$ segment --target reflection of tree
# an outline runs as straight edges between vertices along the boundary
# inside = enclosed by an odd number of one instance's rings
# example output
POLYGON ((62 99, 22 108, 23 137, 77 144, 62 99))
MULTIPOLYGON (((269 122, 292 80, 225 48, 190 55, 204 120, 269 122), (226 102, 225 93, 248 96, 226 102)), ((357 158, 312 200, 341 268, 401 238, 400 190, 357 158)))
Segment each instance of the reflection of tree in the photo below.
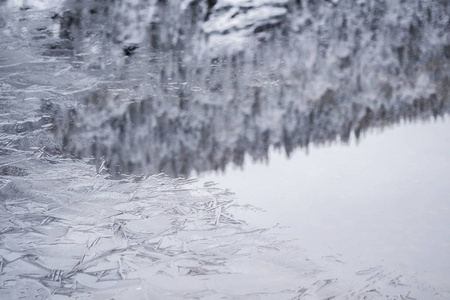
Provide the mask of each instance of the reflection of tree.
MULTIPOLYGON (((221 1, 192 1, 184 10, 171 1, 143 2, 139 4, 153 7, 151 19, 132 26, 138 31, 145 27, 146 33, 140 40, 140 48, 119 69, 120 80, 100 84, 97 91, 80 97, 80 108, 67 111, 51 108, 60 117, 55 130, 67 151, 82 156, 104 157, 109 166, 126 172, 147 171, 156 172, 163 171, 172 175, 186 175, 193 171, 221 170, 230 163, 242 165, 246 153, 256 160, 267 160, 269 146, 283 147, 288 155, 296 148, 338 140, 347 141, 353 133, 358 137, 369 128, 387 126, 403 120, 426 119, 449 113, 449 65, 448 26, 449 6, 444 2, 411 1, 407 3, 378 1, 364 1, 352 6, 353 1, 340 1, 337 5, 318 1, 295 1, 278 4, 278 14, 268 17, 266 21, 256 20, 254 24, 220 29, 216 23, 232 9, 245 22, 250 11, 259 7, 217 7, 221 1), (219 46, 225 40, 236 40, 236 45, 219 46), (150 52, 150 48, 166 51, 150 52)), ((70 29, 76 22, 61 28, 64 39, 66 34, 76 46, 92 42, 84 32, 91 26, 83 25, 70 29)), ((129 43, 125 33, 129 28, 129 22, 123 22, 123 33, 117 24, 112 28, 115 38, 108 39, 108 33, 100 30, 99 36, 104 36, 103 47, 129 43)), ((78 24, 92 20, 90 9, 83 9, 78 24)), ((127 20, 118 11, 109 12, 116 20, 127 20)), ((126 1, 115 1, 115 5, 122 7, 126 1)), ((108 61, 107 53, 97 59, 108 61)))

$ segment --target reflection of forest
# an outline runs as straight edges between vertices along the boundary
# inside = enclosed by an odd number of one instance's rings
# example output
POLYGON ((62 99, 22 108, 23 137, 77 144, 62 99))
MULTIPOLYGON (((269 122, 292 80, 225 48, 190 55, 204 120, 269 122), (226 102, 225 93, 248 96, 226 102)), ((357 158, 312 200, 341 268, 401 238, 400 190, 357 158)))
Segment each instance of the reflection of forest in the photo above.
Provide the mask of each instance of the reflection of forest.
POLYGON ((201 171, 222 169, 231 162, 241 166, 246 153, 256 160, 267 160, 269 146, 283 147, 288 155, 296 148, 339 140, 346 142, 353 133, 357 137, 368 128, 388 126, 403 120, 427 119, 444 115, 450 111, 449 91, 450 81, 449 69, 450 49, 449 21, 450 7, 446 1, 366 1, 333 1, 264 1, 257 5, 250 5, 251 1, 242 1, 241 5, 226 5, 225 1, 187 1, 185 7, 176 1, 140 1, 138 6, 126 5, 128 1, 114 1, 115 6, 99 6, 100 2, 90 1, 81 6, 67 5, 68 10, 60 18, 60 40, 47 49, 47 54, 59 55, 63 49, 75 54, 74 65, 105 77, 96 91, 78 95, 79 106, 68 110, 54 101, 46 102, 43 109, 55 115, 55 132, 62 142, 63 149, 76 155, 104 158, 110 168, 128 172, 165 172, 171 175, 188 175, 192 170, 201 171), (152 8, 150 17, 139 16, 143 7, 152 8), (93 47, 97 49, 88 55, 76 55, 93 47), (110 59, 125 55, 121 64, 110 59))

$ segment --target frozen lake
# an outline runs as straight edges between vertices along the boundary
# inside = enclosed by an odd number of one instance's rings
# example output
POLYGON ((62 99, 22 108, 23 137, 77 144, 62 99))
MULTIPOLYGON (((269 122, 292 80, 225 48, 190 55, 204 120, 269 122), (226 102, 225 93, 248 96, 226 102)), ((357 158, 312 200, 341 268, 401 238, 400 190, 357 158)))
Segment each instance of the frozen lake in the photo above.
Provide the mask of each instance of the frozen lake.
POLYGON ((311 300, 450 299, 450 184, 450 96, 450 6, 447 1, 312 0, 110 0, 0 0, 0 299, 286 299, 311 300))
POLYGON ((223 174, 204 175, 205 180, 212 180, 236 193, 240 203, 248 203, 265 211, 245 214, 244 219, 257 226, 270 227, 278 223, 285 228, 287 237, 296 238, 309 250, 320 255, 341 254, 344 260, 365 262, 373 266, 379 265, 413 275, 431 285, 447 286, 450 278, 450 185, 448 180, 450 172, 450 124, 448 119, 425 123, 401 124, 383 131, 370 133, 357 144, 353 139, 349 145, 334 144, 324 147, 312 147, 306 155, 304 151, 296 151, 289 160, 283 152, 271 150, 268 165, 252 163, 249 158, 242 169, 230 168, 223 174))

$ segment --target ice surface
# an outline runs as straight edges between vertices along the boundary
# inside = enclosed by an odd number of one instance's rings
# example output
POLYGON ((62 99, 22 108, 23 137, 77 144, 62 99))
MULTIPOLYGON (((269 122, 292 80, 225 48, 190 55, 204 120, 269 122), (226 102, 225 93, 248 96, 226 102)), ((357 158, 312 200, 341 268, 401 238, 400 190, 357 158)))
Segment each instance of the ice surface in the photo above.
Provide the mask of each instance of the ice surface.
POLYGON ((203 185, 177 176, 225 168, 231 164, 242 166, 247 152, 255 160, 267 161, 269 147, 284 148, 288 156, 295 148, 341 140, 345 142, 351 134, 358 136, 369 128, 389 126, 405 119, 430 119, 448 114, 448 6, 440 2, 362 1, 353 10, 351 1, 276 1, 136 1, 132 0, 98 1, 0 1, 0 299, 40 298, 115 299, 409 299, 446 298, 448 291, 422 287, 420 283, 386 268, 349 261, 333 252, 318 258, 304 250, 309 246, 283 240, 284 230, 280 226, 255 228, 235 216, 233 211, 258 209, 237 204, 234 194, 211 183, 203 185))
POLYGON ((393 270, 407 277, 412 276, 424 286, 447 288, 450 268, 450 261, 447 254, 450 250, 450 242, 447 228, 450 221, 448 214, 450 191, 447 181, 447 175, 450 168, 449 154, 450 140, 450 121, 446 120, 419 124, 405 124, 381 133, 373 133, 360 143, 352 143, 348 146, 336 144, 325 147, 311 149, 308 155, 297 150, 289 159, 284 154, 271 148, 270 163, 266 165, 253 164, 247 160, 242 170, 229 168, 225 174, 206 174, 204 180, 213 180, 234 191, 239 202, 247 202, 261 207, 265 211, 253 212, 239 211, 234 214, 255 226, 267 227, 281 222, 286 237, 298 237, 311 253, 329 256, 330 261, 339 260, 348 263, 357 261, 393 270))
POLYGON ((387 274, 379 267, 353 271, 354 265, 326 258, 321 261, 312 261, 295 242, 283 241, 276 237, 277 228, 253 229, 229 213, 227 208, 231 206, 237 209, 233 194, 209 185, 203 187, 196 183, 178 179, 171 179, 163 175, 146 176, 140 179, 130 176, 115 181, 95 172, 95 167, 78 161, 60 160, 56 163, 34 156, 30 153, 16 153, 8 156, 26 166, 30 173, 26 176, 6 176, 7 182, 0 190, 3 205, 0 211, 2 239, 1 258, 1 294, 8 299, 18 299, 24 294, 29 296, 38 291, 45 297, 52 295, 63 295, 93 299, 111 297, 125 299, 129 296, 157 298, 215 299, 220 297, 286 299, 311 296, 320 299, 335 297, 358 299, 374 294, 380 299, 387 295, 401 297, 418 290, 410 284, 394 285, 395 274, 387 274), (357 277, 342 274, 356 272, 357 277))
MULTIPOLYGON (((105 166, 121 172, 163 172, 173 176, 187 176, 212 170, 221 170, 231 164, 242 165, 245 152, 254 160, 266 161, 269 147, 284 148, 289 155, 295 148, 338 141, 347 142, 352 135, 359 137, 369 128, 389 126, 403 120, 438 118, 448 112, 448 55, 445 7, 434 1, 426 7, 418 2, 403 5, 398 2, 364 4, 351 8, 349 2, 341 1, 336 5, 298 4, 280 1, 220 1, 208 8, 204 2, 169 2, 155 6, 153 2, 115 2, 115 6, 102 14, 93 12, 106 10, 104 6, 86 1, 84 8, 67 3, 60 9, 77 12, 77 22, 30 9, 17 14, 33 14, 35 19, 19 22, 12 18, 5 30, 4 63, 0 68, 4 74, 3 89, 6 93, 3 101, 9 101, 20 92, 28 114, 40 108, 46 119, 26 125, 51 129, 57 138, 54 143, 45 142, 47 149, 65 152, 80 157, 94 157, 99 166, 105 159, 105 166), (151 21, 133 17, 141 5, 155 10, 151 21), (127 17, 140 24, 138 30, 126 22, 127 17), (128 30, 142 37, 142 42, 134 41, 128 30), (24 41, 32 39, 33 48, 24 41), (124 23, 114 23, 116 17, 124 23)), ((14 122, 2 122, 9 133, 16 126, 14 111, 4 115, 14 122)), ((31 147, 38 147, 42 144, 33 139, 31 147)))

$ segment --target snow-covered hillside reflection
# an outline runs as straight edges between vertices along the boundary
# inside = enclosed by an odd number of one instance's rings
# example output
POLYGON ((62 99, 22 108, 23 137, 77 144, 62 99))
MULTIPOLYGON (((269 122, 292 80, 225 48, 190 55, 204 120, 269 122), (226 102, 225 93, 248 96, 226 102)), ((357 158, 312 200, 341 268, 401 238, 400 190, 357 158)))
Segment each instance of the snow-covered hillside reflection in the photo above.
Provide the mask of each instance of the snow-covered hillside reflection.
POLYGON ((225 169, 230 165, 244 166, 244 159, 270 162, 269 149, 282 149, 289 157, 294 150, 338 141, 344 143, 372 128, 383 128, 407 120, 415 122, 444 117, 450 112, 449 31, 450 5, 445 1, 363 0, 359 1, 229 0, 202 1, 154 0, 23 0, 0 0, 0 299, 40 298, 193 299, 372 299, 445 298, 450 292, 434 287, 424 287, 401 274, 376 266, 343 261, 337 253, 311 258, 296 242, 282 241, 283 228, 253 228, 235 216, 237 212, 258 210, 250 205, 238 205, 233 194, 210 182, 202 185, 184 177, 225 169))

